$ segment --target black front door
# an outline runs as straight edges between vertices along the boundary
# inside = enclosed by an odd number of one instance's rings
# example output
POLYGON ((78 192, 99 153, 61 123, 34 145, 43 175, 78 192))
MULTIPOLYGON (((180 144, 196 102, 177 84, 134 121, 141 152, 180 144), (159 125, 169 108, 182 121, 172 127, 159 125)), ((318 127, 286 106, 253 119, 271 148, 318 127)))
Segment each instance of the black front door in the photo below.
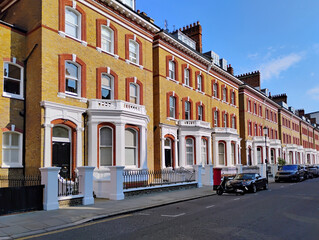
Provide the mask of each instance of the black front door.
POLYGON ((165 166, 168 167, 172 167, 171 154, 171 149, 165 149, 165 166))
POLYGON ((61 167, 60 174, 61 177, 66 178, 70 178, 70 143, 66 142, 53 142, 52 162, 52 166, 59 167, 61 167))

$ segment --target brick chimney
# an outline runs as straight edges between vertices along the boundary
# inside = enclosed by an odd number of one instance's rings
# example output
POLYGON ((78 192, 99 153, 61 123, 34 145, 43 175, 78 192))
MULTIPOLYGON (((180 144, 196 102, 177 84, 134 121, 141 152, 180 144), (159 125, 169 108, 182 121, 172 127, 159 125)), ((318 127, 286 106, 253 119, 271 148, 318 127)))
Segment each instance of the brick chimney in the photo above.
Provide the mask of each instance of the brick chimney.
POLYGON ((231 74, 232 75, 234 75, 234 70, 232 66, 231 65, 230 63, 227 68, 227 72, 231 74))
POLYGON ((199 21, 196 22, 198 23, 194 23, 189 25, 185 27, 183 27, 182 32, 196 42, 196 50, 201 53, 202 53, 202 28, 199 21))
MULTIPOLYGON (((275 95, 271 96, 271 99, 275 102, 279 104, 281 102, 285 102, 287 105, 287 96, 284 92, 284 94, 275 95)), ((302 110, 303 112, 305 111, 303 110, 302 110)), ((298 111, 300 111, 299 109, 298 111)), ((303 114, 304 116, 304 113, 303 114)))
POLYGON ((255 88, 259 88, 260 90, 260 73, 259 71, 255 71, 255 72, 248 73, 236 76, 237 78, 250 86, 255 88))
POLYGON ((300 117, 305 116, 305 110, 303 109, 298 109, 297 111, 296 109, 296 114, 300 117))

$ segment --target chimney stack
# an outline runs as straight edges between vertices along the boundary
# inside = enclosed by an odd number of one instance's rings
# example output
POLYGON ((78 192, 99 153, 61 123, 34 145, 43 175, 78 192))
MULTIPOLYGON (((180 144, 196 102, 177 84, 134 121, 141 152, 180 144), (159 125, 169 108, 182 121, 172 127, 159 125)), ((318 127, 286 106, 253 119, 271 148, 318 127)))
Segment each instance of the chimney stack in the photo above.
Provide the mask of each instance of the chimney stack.
POLYGON ((236 76, 237 78, 250 86, 256 88, 260 89, 260 73, 259 71, 255 71, 255 72, 248 73, 236 76))
POLYGON ((191 24, 183 28, 182 32, 196 42, 196 50, 201 53, 202 53, 202 28, 199 21, 196 22, 198 23, 191 24))
MULTIPOLYGON (((275 95, 271 96, 271 99, 278 104, 281 102, 283 102, 287 104, 287 96, 284 92, 284 94, 275 95)), ((304 109, 303 111, 302 109, 303 113, 304 116, 304 109)), ((297 111, 301 111, 302 110, 299 110, 297 111)))
POLYGON ((232 66, 231 65, 230 63, 227 68, 227 72, 231 74, 232 75, 234 75, 234 70, 232 66))

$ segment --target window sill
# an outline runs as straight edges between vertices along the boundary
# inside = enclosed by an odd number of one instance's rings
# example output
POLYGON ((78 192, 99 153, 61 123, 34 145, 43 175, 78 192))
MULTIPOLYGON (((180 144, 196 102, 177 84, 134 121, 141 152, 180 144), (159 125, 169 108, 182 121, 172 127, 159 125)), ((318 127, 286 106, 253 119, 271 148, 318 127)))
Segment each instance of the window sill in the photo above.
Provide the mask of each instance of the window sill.
POLYGON ((124 61, 128 64, 131 64, 138 67, 139 67, 142 71, 144 67, 143 66, 133 62, 127 59, 124 61))
POLYGON ((166 77, 166 79, 172 81, 177 84, 179 84, 179 82, 177 80, 169 78, 170 77, 166 77))
POLYGON ((212 96, 212 99, 214 99, 218 101, 220 101, 220 99, 218 97, 212 96))
POLYGON ((185 84, 184 84, 181 85, 183 86, 192 90, 194 89, 190 86, 185 84))
POLYGON ((82 40, 69 35, 62 31, 58 31, 58 34, 62 37, 64 38, 67 37, 81 43, 82 45, 87 46, 87 42, 86 42, 82 40))
POLYGON ((200 93, 201 94, 205 95, 205 92, 204 92, 200 90, 196 89, 195 91, 200 93))
POLYGON ((76 99, 80 101, 80 102, 87 103, 88 100, 85 98, 75 96, 60 92, 58 92, 57 96, 61 98, 67 98, 65 97, 76 99))
POLYGON ((1 166, 1 168, 23 168, 23 165, 19 163, 15 164, 9 164, 11 165, 3 163, 1 166))
POLYGON ((98 47, 96 47, 96 50, 100 53, 105 53, 112 56, 116 59, 119 59, 119 56, 111 52, 106 51, 98 47))
POLYGON ((19 100, 23 100, 25 99, 21 96, 9 93, 3 92, 2 97, 12 98, 15 99, 19 100))
POLYGON ((170 121, 179 121, 177 119, 170 117, 165 118, 170 121))

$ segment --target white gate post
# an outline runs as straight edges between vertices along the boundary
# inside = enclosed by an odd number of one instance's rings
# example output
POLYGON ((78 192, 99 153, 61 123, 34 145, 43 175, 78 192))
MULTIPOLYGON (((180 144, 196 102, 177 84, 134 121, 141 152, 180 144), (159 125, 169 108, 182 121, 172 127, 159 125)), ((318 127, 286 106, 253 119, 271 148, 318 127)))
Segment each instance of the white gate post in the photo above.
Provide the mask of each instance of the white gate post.
POLYGON ((84 197, 83 198, 83 205, 87 205, 94 204, 93 191, 93 172, 95 168, 95 167, 86 166, 82 166, 77 168, 79 172, 79 185, 80 195, 81 193, 84 197))
POLYGON ((213 186, 213 165, 209 164, 211 165, 206 165, 204 166, 205 172, 205 174, 203 174, 202 181, 203 185, 208 186, 213 186))
POLYGON ((111 183, 109 197, 109 199, 114 200, 122 200, 124 199, 123 186, 124 179, 123 174, 124 166, 111 166, 113 167, 109 167, 110 171, 111 183))
POLYGON ((243 173, 243 168, 242 164, 237 164, 236 166, 237 170, 237 174, 243 173))
POLYGON ((58 196, 58 174, 60 170, 60 167, 44 167, 46 168, 41 168, 39 169, 41 173, 41 185, 45 185, 43 195, 43 206, 44 210, 52 210, 59 209, 58 196))
POLYGON ((193 167, 195 171, 195 179, 197 182, 197 184, 198 188, 202 187, 202 176, 201 178, 202 172, 202 166, 200 165, 193 165, 193 167))

